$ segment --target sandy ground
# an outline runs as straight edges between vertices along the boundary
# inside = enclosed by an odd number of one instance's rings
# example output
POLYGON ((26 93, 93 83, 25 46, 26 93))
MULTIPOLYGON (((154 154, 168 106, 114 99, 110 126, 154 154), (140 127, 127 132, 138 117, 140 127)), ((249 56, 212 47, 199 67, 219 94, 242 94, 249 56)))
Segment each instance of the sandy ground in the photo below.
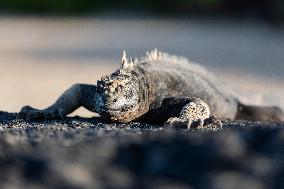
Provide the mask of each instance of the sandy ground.
MULTIPOLYGON (((284 66, 284 30, 280 27, 273 27, 263 22, 255 21, 182 19, 178 20, 172 19, 162 19, 90 18, 38 18, 0 17, 0 24, 0 109, 12 112, 19 111, 21 107, 28 104, 38 108, 43 108, 53 103, 60 94, 74 83, 94 83, 103 75, 110 73, 118 67, 120 62, 121 50, 126 49, 132 56, 143 56, 145 51, 155 47, 172 53, 186 56, 194 61, 199 62, 214 72, 221 79, 233 88, 243 94, 242 100, 252 104, 266 104, 284 106, 283 102, 284 92, 284 78, 283 74, 284 66)), ((93 116, 88 112, 82 109, 72 115, 93 116)))
POLYGON ((215 132, 208 131, 194 131, 165 129, 159 125, 153 125, 136 123, 126 124, 107 124, 98 118, 94 119, 70 118, 61 121, 57 120, 40 122, 27 122, 15 119, 15 114, 0 112, 0 186, 4 189, 18 188, 51 189, 57 188, 78 189, 96 188, 123 189, 141 188, 176 189, 194 188, 209 189, 279 189, 284 187, 283 177, 284 171, 284 123, 277 123, 271 124, 256 122, 224 122, 223 129, 215 132))

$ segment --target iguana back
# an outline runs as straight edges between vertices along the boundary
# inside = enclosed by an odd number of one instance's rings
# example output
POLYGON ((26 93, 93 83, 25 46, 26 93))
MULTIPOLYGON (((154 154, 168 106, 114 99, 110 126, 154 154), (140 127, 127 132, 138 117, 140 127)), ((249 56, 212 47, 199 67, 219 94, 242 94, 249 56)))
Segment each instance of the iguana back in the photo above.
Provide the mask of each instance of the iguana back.
POLYGON ((210 72, 203 67, 195 63, 188 61, 187 58, 170 55, 166 53, 162 53, 152 52, 157 54, 157 56, 149 54, 145 60, 141 63, 136 66, 142 69, 149 74, 154 85, 157 89, 157 96, 155 104, 160 102, 161 104, 163 98, 170 97, 195 97, 199 98, 208 104, 210 109, 211 114, 222 118, 229 119, 234 119, 237 113, 237 109, 238 105, 237 99, 233 96, 233 92, 227 88, 225 84, 218 79, 210 72))

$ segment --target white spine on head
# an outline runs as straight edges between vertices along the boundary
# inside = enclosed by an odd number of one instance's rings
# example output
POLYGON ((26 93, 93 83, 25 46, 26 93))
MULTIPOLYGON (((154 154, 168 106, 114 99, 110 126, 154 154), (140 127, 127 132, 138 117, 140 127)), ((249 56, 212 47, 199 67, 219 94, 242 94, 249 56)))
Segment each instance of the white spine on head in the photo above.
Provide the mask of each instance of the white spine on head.
POLYGON ((125 51, 123 51, 122 60, 121 59, 122 69, 126 70, 130 70, 134 68, 134 62, 131 58, 130 60, 128 59, 125 51))

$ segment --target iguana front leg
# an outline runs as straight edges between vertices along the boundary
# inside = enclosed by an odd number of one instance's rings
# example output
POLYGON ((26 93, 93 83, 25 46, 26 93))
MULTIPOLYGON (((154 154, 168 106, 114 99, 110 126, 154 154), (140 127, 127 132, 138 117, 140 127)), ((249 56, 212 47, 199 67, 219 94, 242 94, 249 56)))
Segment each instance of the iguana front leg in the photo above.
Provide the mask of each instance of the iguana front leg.
POLYGON ((29 106, 24 106, 21 110, 18 115, 18 118, 25 119, 25 120, 38 119, 49 119, 62 118, 67 115, 71 113, 82 105, 84 107, 91 111, 95 112, 94 101, 96 93, 96 86, 92 85, 80 84, 74 84, 74 85, 63 93, 54 104, 47 108, 43 110, 41 110, 35 109, 29 106))
POLYGON ((173 117, 169 118, 165 124, 167 126, 175 127, 176 128, 181 128, 179 127, 190 129, 192 128, 197 129, 202 129, 207 128, 205 129, 215 130, 220 129, 222 126, 222 122, 214 117, 210 117, 210 112, 209 107, 205 102, 198 98, 191 98, 189 102, 183 106, 182 110, 180 111, 180 115, 177 117, 173 117))
POLYGON ((159 108, 153 109, 147 114, 145 118, 149 120, 153 120, 158 119, 165 120, 165 126, 177 128, 183 128, 190 129, 194 128, 198 129, 202 129, 204 128, 212 130, 217 130, 221 128, 222 124, 220 120, 216 119, 216 117, 210 117, 210 113, 209 106, 205 102, 198 98, 176 97, 171 97, 169 98, 165 98, 159 108))

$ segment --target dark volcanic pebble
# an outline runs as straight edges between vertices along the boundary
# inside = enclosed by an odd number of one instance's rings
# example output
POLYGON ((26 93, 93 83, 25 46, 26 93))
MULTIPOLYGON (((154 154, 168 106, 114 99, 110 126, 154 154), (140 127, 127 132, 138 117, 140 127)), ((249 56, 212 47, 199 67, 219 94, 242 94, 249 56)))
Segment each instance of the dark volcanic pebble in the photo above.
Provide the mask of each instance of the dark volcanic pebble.
POLYGON ((0 188, 6 189, 11 188, 69 188, 73 189, 88 188, 117 188, 126 189, 135 188, 182 189, 186 188, 217 189, 245 189, 284 188, 284 123, 273 124, 256 122, 225 122, 222 130, 214 132, 210 131, 193 131, 164 129, 158 125, 141 124, 137 123, 125 124, 107 124, 98 118, 86 119, 75 117, 61 120, 38 122, 27 122, 15 119, 16 114, 0 112, 0 188))

